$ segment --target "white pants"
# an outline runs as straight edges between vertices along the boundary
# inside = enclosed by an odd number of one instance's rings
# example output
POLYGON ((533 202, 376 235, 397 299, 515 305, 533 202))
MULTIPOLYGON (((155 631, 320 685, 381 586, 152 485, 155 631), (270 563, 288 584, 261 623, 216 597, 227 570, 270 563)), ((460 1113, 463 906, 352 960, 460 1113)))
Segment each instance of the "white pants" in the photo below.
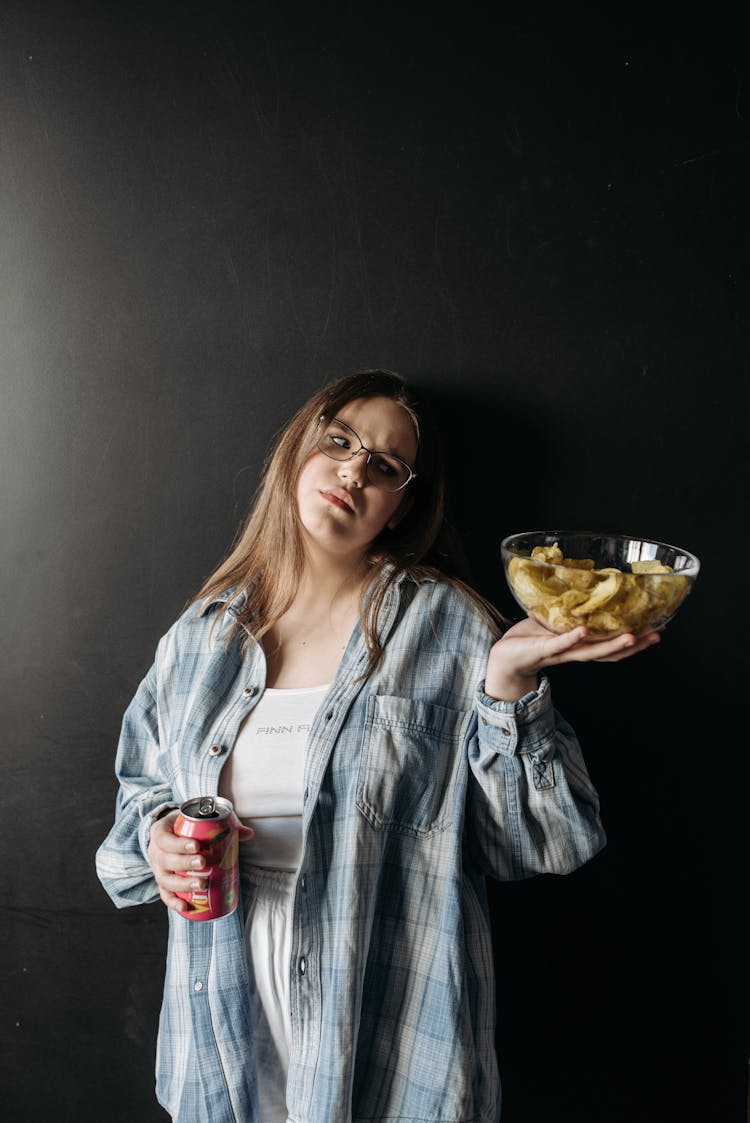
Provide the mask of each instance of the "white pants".
POLYGON ((287 1123, 286 1087, 291 1037, 290 1001, 291 918, 292 896, 296 873, 264 869, 242 863, 242 879, 245 914, 245 940, 249 975, 255 1061, 262 1123, 287 1123))

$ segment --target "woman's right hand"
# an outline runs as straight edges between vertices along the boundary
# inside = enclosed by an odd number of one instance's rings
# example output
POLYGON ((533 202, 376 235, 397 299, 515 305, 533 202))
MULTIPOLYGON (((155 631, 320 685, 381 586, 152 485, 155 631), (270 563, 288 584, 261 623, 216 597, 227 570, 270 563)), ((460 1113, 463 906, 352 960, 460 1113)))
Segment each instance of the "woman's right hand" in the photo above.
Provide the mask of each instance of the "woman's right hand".
MULTIPOLYGON (((205 878, 208 874, 205 857, 200 852, 200 846, 197 840, 176 835, 172 829, 180 811, 174 809, 152 824, 147 853, 162 901, 167 907, 179 912, 185 911, 186 902, 177 896, 177 892, 187 892, 203 888, 205 878), (190 877, 180 876, 179 870, 189 873, 190 877)), ((240 841, 245 841, 252 837, 253 832, 236 819, 240 841)))

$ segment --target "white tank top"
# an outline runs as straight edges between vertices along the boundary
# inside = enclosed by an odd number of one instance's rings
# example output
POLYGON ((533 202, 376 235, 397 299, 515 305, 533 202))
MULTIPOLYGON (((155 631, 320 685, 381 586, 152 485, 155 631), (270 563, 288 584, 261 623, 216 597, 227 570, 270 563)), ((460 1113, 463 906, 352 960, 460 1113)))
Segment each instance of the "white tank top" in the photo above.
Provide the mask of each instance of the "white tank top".
POLYGON ((231 800, 238 816, 254 830, 254 837, 242 850, 244 858, 253 865, 273 869, 296 870, 300 860, 302 837, 302 819, 305 749, 313 719, 331 685, 297 689, 267 688, 256 706, 241 725, 232 753, 222 771, 219 789, 220 794, 231 800))

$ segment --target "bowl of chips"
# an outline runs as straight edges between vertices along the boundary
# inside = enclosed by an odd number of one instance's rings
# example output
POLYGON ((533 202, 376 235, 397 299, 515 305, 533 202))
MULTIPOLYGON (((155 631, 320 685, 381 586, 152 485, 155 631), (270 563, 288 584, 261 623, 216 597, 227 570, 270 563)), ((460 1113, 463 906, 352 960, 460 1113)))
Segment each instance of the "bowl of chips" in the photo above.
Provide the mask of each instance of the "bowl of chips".
POLYGON ((584 624, 591 637, 610 638, 623 633, 638 635, 663 627, 675 614, 691 590, 700 569, 700 561, 689 551, 654 540, 621 535, 586 532, 534 532, 513 534, 501 542, 501 553, 506 580, 513 596, 524 611, 552 631, 561 633, 584 624))

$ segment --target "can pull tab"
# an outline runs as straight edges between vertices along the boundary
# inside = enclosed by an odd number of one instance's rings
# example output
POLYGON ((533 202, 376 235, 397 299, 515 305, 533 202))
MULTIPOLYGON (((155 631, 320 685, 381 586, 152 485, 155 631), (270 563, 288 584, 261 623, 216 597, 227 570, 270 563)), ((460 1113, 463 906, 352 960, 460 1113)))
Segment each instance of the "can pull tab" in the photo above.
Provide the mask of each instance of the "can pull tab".
POLYGON ((200 800, 199 811, 200 816, 207 817, 215 816, 215 801, 213 797, 205 797, 200 800))

